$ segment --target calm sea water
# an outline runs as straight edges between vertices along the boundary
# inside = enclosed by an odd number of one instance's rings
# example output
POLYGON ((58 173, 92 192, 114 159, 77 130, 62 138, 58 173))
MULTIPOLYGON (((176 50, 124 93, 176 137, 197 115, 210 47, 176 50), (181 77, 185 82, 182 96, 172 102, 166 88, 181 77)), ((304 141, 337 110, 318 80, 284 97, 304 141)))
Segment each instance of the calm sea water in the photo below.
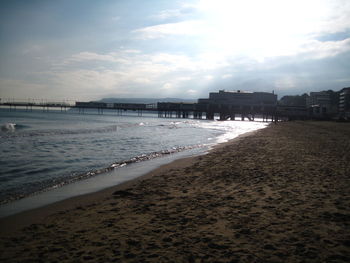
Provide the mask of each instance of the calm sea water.
POLYGON ((4 203, 30 195, 34 193, 53 188, 102 174, 136 162, 145 162, 149 159, 158 158, 178 152, 196 148, 205 150, 209 147, 247 132, 265 127, 268 124, 261 122, 251 122, 229 121, 225 122, 189 119, 172 119, 158 118, 153 114, 145 114, 141 117, 137 116, 119 116, 108 112, 103 115, 88 113, 84 114, 34 111, 11 111, 0 108, 0 203, 4 203))

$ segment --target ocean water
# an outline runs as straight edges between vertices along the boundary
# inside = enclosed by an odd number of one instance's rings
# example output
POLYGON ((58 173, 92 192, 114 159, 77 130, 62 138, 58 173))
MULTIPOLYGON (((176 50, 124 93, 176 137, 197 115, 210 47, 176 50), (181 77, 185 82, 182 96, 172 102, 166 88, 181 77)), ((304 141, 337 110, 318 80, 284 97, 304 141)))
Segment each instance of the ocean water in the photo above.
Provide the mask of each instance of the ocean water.
POLYGON ((48 112, 0 109, 0 205, 38 193, 92 178, 96 181, 100 176, 137 163, 139 166, 151 159, 160 159, 166 156, 174 156, 181 152, 192 151, 198 153, 207 151, 209 147, 221 142, 224 142, 241 134, 265 127, 267 124, 262 122, 236 121, 215 121, 188 119, 158 118, 154 113, 147 113, 142 116, 133 115, 123 116, 118 116, 113 112, 106 112, 101 116, 92 111, 82 114, 71 112, 64 113, 53 111, 48 112))

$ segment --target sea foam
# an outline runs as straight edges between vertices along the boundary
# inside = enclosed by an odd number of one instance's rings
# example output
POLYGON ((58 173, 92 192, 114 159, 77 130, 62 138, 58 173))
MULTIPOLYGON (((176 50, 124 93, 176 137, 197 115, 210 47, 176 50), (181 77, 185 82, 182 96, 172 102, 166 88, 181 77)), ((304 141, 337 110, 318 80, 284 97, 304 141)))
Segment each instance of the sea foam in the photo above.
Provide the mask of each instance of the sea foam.
POLYGON ((12 132, 16 130, 16 124, 14 123, 6 123, 2 125, 1 126, 1 131, 6 132, 12 132))

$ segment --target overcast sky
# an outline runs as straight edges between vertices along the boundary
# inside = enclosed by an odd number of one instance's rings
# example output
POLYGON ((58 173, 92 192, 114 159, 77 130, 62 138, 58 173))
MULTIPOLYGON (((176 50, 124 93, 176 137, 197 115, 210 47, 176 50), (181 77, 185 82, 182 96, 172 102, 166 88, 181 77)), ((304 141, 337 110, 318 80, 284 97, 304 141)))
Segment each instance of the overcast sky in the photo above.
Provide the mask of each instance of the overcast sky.
POLYGON ((208 97, 208 92, 220 89, 275 92, 280 96, 328 89, 339 90, 350 85, 350 0, 195 0, 191 1, 163 0, 54 0, 10 0, 0 2, 0 98, 28 99, 32 98, 58 100, 68 99, 77 100, 95 100, 106 97, 170 97, 191 98, 208 97))

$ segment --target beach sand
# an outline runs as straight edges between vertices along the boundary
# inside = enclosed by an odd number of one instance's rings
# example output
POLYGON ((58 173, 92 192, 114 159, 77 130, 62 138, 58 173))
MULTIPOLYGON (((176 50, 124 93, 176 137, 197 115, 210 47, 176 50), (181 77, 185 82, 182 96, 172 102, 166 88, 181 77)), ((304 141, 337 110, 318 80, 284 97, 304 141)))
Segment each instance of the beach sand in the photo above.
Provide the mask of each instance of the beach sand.
POLYGON ((323 122, 285 122, 270 126, 251 135, 239 138, 216 148, 208 154, 176 161, 160 168, 137 180, 97 193, 75 198, 43 208, 1 219, 0 262, 210 262, 350 262, 350 125, 345 123, 323 122))

